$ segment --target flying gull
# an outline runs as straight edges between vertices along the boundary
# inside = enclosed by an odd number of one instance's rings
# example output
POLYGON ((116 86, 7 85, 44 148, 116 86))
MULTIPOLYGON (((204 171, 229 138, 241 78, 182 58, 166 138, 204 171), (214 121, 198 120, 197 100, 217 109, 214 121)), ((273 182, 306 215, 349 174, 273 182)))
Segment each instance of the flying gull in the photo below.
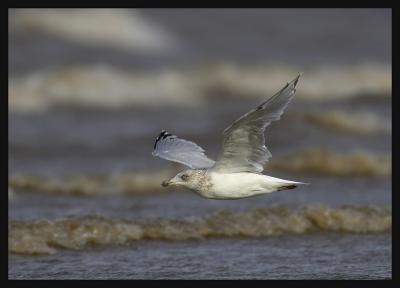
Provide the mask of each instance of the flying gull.
POLYGON ((284 110, 295 95, 295 88, 300 76, 299 74, 295 79, 288 83, 277 93, 259 106, 240 117, 224 130, 222 148, 216 161, 207 157, 202 148, 193 142, 182 139, 163 130, 156 139, 152 155, 183 164, 191 168, 178 174, 168 181, 163 181, 162 186, 183 186, 206 198, 219 199, 237 199, 284 190, 295 188, 299 185, 306 183, 291 181, 273 177, 262 174, 264 164, 273 156, 265 146, 264 132, 266 128, 273 121, 279 120, 284 110))

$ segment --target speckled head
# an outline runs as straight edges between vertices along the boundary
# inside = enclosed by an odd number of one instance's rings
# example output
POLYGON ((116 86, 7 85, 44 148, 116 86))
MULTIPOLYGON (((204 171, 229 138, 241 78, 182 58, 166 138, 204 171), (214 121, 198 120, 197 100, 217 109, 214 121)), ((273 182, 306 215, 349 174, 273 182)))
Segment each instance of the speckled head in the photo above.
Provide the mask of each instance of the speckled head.
POLYGON ((209 177, 208 178, 207 171, 205 170, 195 170, 189 169, 179 173, 174 177, 171 179, 162 183, 162 186, 166 187, 169 186, 182 186, 187 188, 191 190, 198 191, 205 187, 209 177))

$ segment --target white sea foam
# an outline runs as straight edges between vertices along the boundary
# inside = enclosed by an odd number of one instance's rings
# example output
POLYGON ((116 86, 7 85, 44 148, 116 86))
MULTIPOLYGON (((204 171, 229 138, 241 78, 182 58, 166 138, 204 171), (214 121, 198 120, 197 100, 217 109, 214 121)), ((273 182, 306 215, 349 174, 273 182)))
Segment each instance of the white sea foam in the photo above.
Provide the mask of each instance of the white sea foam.
MULTIPOLYGON (((255 97, 264 98, 272 95, 281 88, 283 84, 294 77, 302 69, 298 67, 291 67, 275 65, 241 66, 225 64, 181 69, 167 69, 154 72, 142 71, 125 71, 105 65, 68 67, 57 70, 50 70, 38 71, 28 75, 9 79, 9 108, 13 111, 38 111, 58 105, 71 106, 85 106, 111 108, 133 106, 175 105, 180 106, 201 105, 220 96, 255 97)), ((320 101, 370 95, 386 97, 391 95, 391 67, 378 64, 364 64, 345 67, 318 67, 304 71, 303 75, 296 94, 297 99, 312 101, 320 101)))
POLYGON ((379 116, 369 111, 353 111, 351 112, 334 109, 330 110, 315 112, 290 112, 287 114, 296 119, 310 123, 316 126, 334 131, 355 134, 372 134, 391 133, 391 122, 390 118, 379 116))
POLYGON ((14 13, 10 15, 10 28, 18 31, 37 31, 49 34, 72 41, 85 44, 98 45, 106 45, 131 51, 141 50, 147 52, 163 53, 175 50, 178 46, 176 38, 159 26, 145 18, 136 10, 127 11, 126 9, 17 9, 14 13))
POLYGON ((386 233, 391 231, 392 224, 391 207, 348 207, 332 208, 319 205, 308 205, 301 209, 291 209, 287 207, 273 207, 259 208, 245 212, 220 211, 203 217, 193 218, 195 217, 177 219, 155 218, 136 220, 123 220, 91 215, 64 219, 27 221, 12 221, 8 226, 9 236, 9 252, 23 254, 49 254, 57 252, 57 248, 78 250, 87 249, 94 246, 123 245, 140 240, 149 240, 180 241, 193 239, 204 240, 211 238, 252 237, 271 237, 284 234, 303 234, 316 232, 367 233, 386 233))

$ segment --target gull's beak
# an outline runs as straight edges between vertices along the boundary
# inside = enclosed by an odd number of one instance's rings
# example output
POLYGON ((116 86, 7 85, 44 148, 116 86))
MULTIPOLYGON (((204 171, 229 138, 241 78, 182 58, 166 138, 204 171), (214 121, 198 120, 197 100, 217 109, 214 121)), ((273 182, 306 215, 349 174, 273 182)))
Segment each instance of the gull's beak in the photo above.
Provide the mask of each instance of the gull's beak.
POLYGON ((166 180, 162 182, 162 186, 164 187, 173 186, 179 186, 181 182, 180 180, 179 182, 179 178, 175 176, 176 177, 171 178, 170 180, 166 180))
POLYGON ((177 183, 178 182, 174 181, 174 177, 173 179, 163 181, 162 184, 163 187, 172 186, 172 185, 176 185, 177 183))

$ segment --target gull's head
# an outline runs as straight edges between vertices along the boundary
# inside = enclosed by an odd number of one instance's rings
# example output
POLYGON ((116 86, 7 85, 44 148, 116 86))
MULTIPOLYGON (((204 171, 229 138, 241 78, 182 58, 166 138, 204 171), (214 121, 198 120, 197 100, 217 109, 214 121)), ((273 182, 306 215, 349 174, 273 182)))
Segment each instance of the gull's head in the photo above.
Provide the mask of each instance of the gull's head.
POLYGON ((199 178, 199 172, 200 171, 196 170, 189 169, 179 173, 171 179, 167 181, 163 181, 162 186, 166 187, 169 186, 182 186, 186 187, 190 189, 194 189, 198 182, 199 178))

